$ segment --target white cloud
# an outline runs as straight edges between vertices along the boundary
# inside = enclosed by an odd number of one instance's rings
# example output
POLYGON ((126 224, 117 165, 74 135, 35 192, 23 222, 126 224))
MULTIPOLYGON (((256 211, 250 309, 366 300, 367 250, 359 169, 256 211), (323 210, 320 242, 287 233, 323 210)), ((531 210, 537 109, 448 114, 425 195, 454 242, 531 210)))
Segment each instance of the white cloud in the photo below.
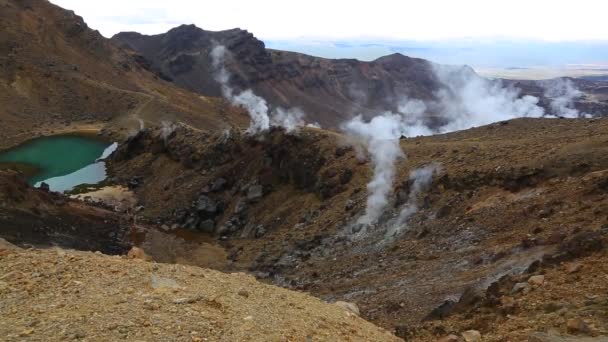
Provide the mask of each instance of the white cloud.
POLYGON ((608 3, 604 0, 534 0, 462 0, 458 1, 448 0, 403 1, 393 0, 362 1, 358 0, 342 1, 310 0, 306 2, 290 2, 282 0, 253 1, 243 0, 221 1, 173 0, 108 0, 102 1, 64 0, 50 0, 58 5, 74 10, 85 18, 91 27, 98 29, 107 37, 121 31, 138 31, 148 34, 161 33, 180 23, 193 23, 202 28, 210 30, 220 30, 238 27, 246 29, 264 39, 292 39, 301 37, 330 39, 349 38, 427 39, 474 38, 491 38, 502 37, 553 40, 608 40, 608 26, 602 24, 608 11, 608 3))

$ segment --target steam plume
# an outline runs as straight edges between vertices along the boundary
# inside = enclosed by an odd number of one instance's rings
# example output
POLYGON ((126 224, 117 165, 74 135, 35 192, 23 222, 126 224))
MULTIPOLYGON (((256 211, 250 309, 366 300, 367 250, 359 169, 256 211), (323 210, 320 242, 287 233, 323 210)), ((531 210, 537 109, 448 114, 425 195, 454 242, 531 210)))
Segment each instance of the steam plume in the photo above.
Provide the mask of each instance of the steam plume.
POLYGON ((438 164, 434 163, 427 166, 411 171, 409 177, 409 181, 411 185, 410 192, 405 206, 401 211, 398 220, 398 224, 403 224, 414 214, 418 211, 417 199, 418 195, 428 190, 433 178, 434 174, 440 171, 440 168, 438 164))
POLYGON ((345 129, 355 135, 363 139, 367 146, 368 151, 371 156, 374 167, 374 175, 372 180, 367 186, 370 194, 367 200, 366 212, 364 216, 360 217, 357 223, 366 224, 371 224, 376 222, 382 213, 388 202, 388 196, 391 192, 395 174, 395 161, 400 157, 404 156, 399 144, 401 117, 398 115, 387 113, 383 115, 375 117, 369 122, 362 121, 361 117, 357 117, 345 125, 345 129))
POLYGON ((256 134, 268 130, 271 125, 285 128, 289 132, 293 132, 299 127, 304 125, 304 112, 298 108, 290 109, 286 109, 279 107, 271 111, 268 104, 265 99, 256 95, 250 88, 237 94, 233 88, 229 85, 230 74, 225 67, 225 62, 228 52, 226 48, 221 45, 217 45, 212 50, 210 54, 215 72, 213 77, 221 86, 223 96, 230 101, 233 105, 242 106, 247 110, 251 118, 251 122, 247 132, 251 134, 256 134))
POLYGON ((459 68, 455 67, 434 65, 434 74, 444 87, 436 93, 438 101, 430 104, 439 114, 443 124, 435 131, 442 133, 465 129, 520 117, 541 117, 545 114, 543 108, 538 105, 539 99, 533 96, 527 96, 520 97, 519 90, 515 88, 503 86, 502 82, 490 80, 480 77, 471 69, 467 67, 459 68))
POLYGON ((584 113, 580 113, 574 106, 574 101, 584 95, 580 90, 578 90, 570 79, 560 78, 556 79, 548 80, 539 82, 545 91, 544 96, 551 100, 550 107, 554 115, 569 118, 577 118, 587 115, 584 113))
POLYGON ((167 140, 172 133, 177 129, 177 125, 171 122, 167 121, 162 121, 161 123, 160 136, 166 144, 167 140))
MULTIPOLYGON (((397 113, 388 112, 374 118, 369 122, 363 122, 359 115, 344 125, 346 131, 359 137, 363 138, 374 165, 374 176, 368 185, 369 195, 365 215, 359 219, 359 223, 368 224, 376 222, 387 205, 393 182, 396 160, 403 155, 397 139, 401 136, 409 137, 451 132, 519 117, 540 117, 545 115, 544 109, 538 105, 539 99, 532 96, 520 96, 518 89, 503 86, 500 81, 492 81, 478 76, 472 69, 434 65, 433 71, 442 88, 435 94, 436 99, 426 102, 418 99, 402 98, 399 103, 397 113)), ((436 169, 432 167, 414 174, 414 193, 409 205, 402 210, 399 221, 404 222, 418 209, 413 201, 418 192, 423 191, 436 169)))
POLYGON ((292 109, 285 109, 279 107, 274 111, 272 116, 271 121, 272 126, 277 126, 285 128, 286 132, 291 132, 297 130, 298 127, 306 125, 303 119, 305 115, 303 111, 298 108, 292 109))

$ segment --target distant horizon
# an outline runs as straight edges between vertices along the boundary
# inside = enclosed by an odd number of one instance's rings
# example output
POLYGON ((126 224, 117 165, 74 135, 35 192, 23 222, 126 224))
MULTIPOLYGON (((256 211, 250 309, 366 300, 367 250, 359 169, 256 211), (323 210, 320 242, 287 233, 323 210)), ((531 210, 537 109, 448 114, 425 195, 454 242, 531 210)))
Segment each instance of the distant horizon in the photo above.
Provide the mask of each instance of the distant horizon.
POLYGON ((297 40, 301 39, 352 40, 358 38, 378 40, 390 39, 419 41, 457 39, 537 39, 545 41, 588 41, 608 39, 608 27, 601 25, 608 10, 608 3, 601 0, 578 0, 575 7, 570 0, 514 0, 507 2, 496 0, 462 0, 457 2, 446 0, 407 1, 377 0, 372 4, 362 0, 338 1, 309 0, 305 5, 281 0, 268 0, 260 3, 243 0, 235 0, 228 2, 213 2, 190 0, 108 0, 101 2, 74 0, 50 0, 55 4, 74 11, 105 36, 125 31, 134 31, 146 34, 158 34, 182 23, 193 23, 200 27, 215 31, 238 27, 245 28, 266 40, 297 40))
POLYGON ((298 52, 325 58, 350 58, 367 61, 395 53, 425 59, 442 64, 468 65, 478 70, 504 69, 497 74, 513 73, 513 69, 552 69, 569 71, 555 75, 570 75, 572 65, 580 65, 581 75, 602 73, 602 69, 608 69, 608 27, 595 24, 603 20, 602 13, 608 12, 608 4, 597 0, 580 0, 575 7, 567 0, 527 2, 523 0, 515 0, 507 4, 498 1, 466 0, 457 3, 449 1, 429 0, 423 3, 406 1, 396 4, 388 0, 377 0, 374 6, 354 0, 347 6, 314 0, 306 6, 299 6, 297 14, 282 1, 270 0, 263 5, 240 0, 235 0, 229 3, 203 3, 192 0, 132 0, 128 1, 108 0, 102 4, 77 0, 50 0, 55 4, 74 11, 83 17, 89 26, 109 38, 119 32, 136 32, 148 35, 161 34, 181 25, 193 24, 205 30, 222 31, 237 28, 249 31, 265 43, 268 48, 298 52), (316 18, 312 23, 308 18, 316 18))

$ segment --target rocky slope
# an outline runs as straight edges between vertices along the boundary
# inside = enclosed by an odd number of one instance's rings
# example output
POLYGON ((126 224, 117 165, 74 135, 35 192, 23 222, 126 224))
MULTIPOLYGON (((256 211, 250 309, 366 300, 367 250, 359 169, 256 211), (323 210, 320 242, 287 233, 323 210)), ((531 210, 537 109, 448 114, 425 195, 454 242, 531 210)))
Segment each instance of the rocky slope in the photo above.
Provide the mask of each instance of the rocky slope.
POLYGON ((132 49, 145 57, 155 70, 167 76, 182 87, 209 96, 222 96, 220 86, 214 79, 214 70, 210 52, 216 45, 224 45, 232 54, 226 61, 227 69, 231 74, 230 84, 243 90, 250 88, 275 106, 299 107, 307 113, 309 122, 318 122, 324 127, 336 127, 356 113, 372 115, 376 111, 396 108, 396 97, 409 97, 423 99, 433 98, 433 93, 439 86, 431 70, 432 66, 429 62, 396 54, 380 58, 372 62, 362 62, 352 59, 331 60, 291 52, 266 49, 263 43, 245 30, 236 29, 218 32, 205 31, 193 25, 183 25, 161 35, 147 36, 132 32, 116 34, 112 39, 117 45, 132 49))
POLYGON ((288 340, 307 341, 398 341, 396 337, 337 305, 329 304, 308 295, 258 283, 252 276, 241 274, 226 274, 196 267, 153 263, 99 254, 54 249, 40 250, 22 250, 0 245, 0 333, 4 341, 117 340, 172 341, 283 341, 288 340))
POLYGON ((201 97, 162 80, 149 70, 149 66, 141 57, 117 48, 97 32, 89 28, 82 18, 45 0, 1 0, 0 5, 0 116, 3 130, 0 134, 1 145, 9 145, 39 132, 52 130, 57 131, 85 124, 108 126, 125 129, 137 129, 140 125, 139 120, 151 123, 158 123, 162 120, 179 120, 201 128, 217 128, 229 124, 246 124, 246 114, 232 109, 221 100, 201 97))
POLYGON ((401 146, 409 158, 399 163, 396 183, 389 207, 377 226, 362 228, 354 223, 363 210, 367 196, 365 187, 371 176, 370 163, 357 157, 357 152, 341 134, 308 128, 293 136, 276 129, 258 139, 238 134, 201 135, 179 126, 163 140, 158 131, 146 130, 120 147, 110 166, 126 183, 137 178, 134 190, 144 207, 141 219, 161 226, 161 232, 142 237, 142 246, 152 254, 170 255, 172 246, 189 246, 176 252, 176 261, 197 264, 197 257, 207 249, 194 236, 207 236, 206 242, 224 248, 226 259, 216 267, 226 270, 246 270, 265 280, 283 286, 305 290, 324 299, 353 301, 361 307, 362 316, 411 340, 434 340, 447 333, 475 329, 491 340, 518 338, 535 331, 567 334, 566 320, 580 318, 593 328, 575 334, 605 335, 606 318, 600 314, 587 315, 586 295, 603 304, 601 265, 606 255, 606 187, 608 120, 603 120, 521 119, 444 135, 401 140, 401 146), (526 309, 533 303, 547 303, 557 300, 542 287, 523 294, 511 292, 511 286, 543 273, 567 299, 568 315, 552 314, 549 326, 543 313, 526 309), (429 164, 439 167, 427 188, 410 198, 415 186, 409 172, 429 164), (580 263, 588 264, 579 278, 564 276, 561 263, 580 263), (403 225, 394 222, 403 207, 414 204, 418 209, 403 225), (504 320, 520 317, 508 330, 504 320), (514 300, 518 309, 503 308, 514 300), (401 233, 395 236, 387 233, 396 229, 401 233))
POLYGON ((84 203, 70 199, 62 195, 32 188, 28 185, 24 176, 14 172, 0 170, 0 237, 23 246, 58 246, 83 250, 100 251, 109 254, 122 254, 127 252, 131 246, 129 235, 131 227, 127 217, 122 216, 106 208, 90 206, 84 203))
MULTIPOLYGON (((428 61, 397 54, 382 57, 370 62, 364 62, 352 59, 326 59, 293 52, 266 49, 264 43, 245 30, 235 29, 217 32, 203 30, 193 25, 182 25, 163 34, 148 36, 133 32, 120 33, 111 38, 116 45, 135 51, 149 61, 152 69, 180 86, 207 96, 222 96, 221 86, 216 80, 217 70, 210 54, 213 48, 219 45, 225 46, 229 52, 223 63, 230 75, 229 84, 239 90, 251 89, 274 106, 300 108, 305 112, 307 121, 320 123, 322 127, 337 128, 356 114, 371 117, 388 110, 395 111, 404 103, 404 99, 436 100, 440 91, 453 92, 445 82, 482 79, 467 67, 455 67, 450 79, 442 79, 434 71, 437 66, 428 61)), ((585 96, 573 99, 573 107, 583 112, 602 116, 608 109, 608 100, 605 95, 606 82, 573 79, 573 85, 581 90, 585 96)), ((522 95, 534 95, 540 99, 540 103, 549 113, 554 113, 544 87, 538 82, 522 82, 502 80, 499 83, 520 89, 522 95)), ((431 118, 441 114, 429 108, 427 116, 431 118)), ((457 84, 456 89, 464 88, 464 84, 457 84)))

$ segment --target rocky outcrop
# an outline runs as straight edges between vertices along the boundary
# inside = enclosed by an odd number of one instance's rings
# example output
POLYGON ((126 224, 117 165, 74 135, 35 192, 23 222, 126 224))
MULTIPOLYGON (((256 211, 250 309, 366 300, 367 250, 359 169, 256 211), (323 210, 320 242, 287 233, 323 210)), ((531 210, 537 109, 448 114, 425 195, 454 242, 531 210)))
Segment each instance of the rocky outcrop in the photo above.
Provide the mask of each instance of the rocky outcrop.
POLYGON ((265 198, 274 194, 276 190, 286 186, 295 190, 310 194, 321 199, 327 199, 343 192, 353 176, 349 168, 328 167, 328 158, 320 151, 323 147, 323 141, 318 141, 319 137, 325 137, 314 130, 304 130, 296 134, 289 134, 281 129, 273 129, 259 136, 247 136, 235 130, 230 132, 213 135, 197 132, 186 126, 176 125, 172 133, 167 136, 162 136, 162 129, 153 128, 141 130, 120 145, 109 161, 109 168, 120 177, 116 181, 130 185, 136 180, 138 185, 131 187, 137 191, 152 191, 152 197, 143 201, 147 211, 159 208, 157 219, 169 227, 173 226, 225 237, 260 237, 267 233, 277 222, 272 225, 261 225, 254 218, 260 214, 256 209, 265 198), (186 171, 160 191, 165 198, 180 198, 180 201, 156 201, 152 199, 159 194, 159 183, 155 180, 150 182, 147 177, 154 176, 154 170, 148 167, 166 158, 186 171), (174 186, 177 180, 184 185, 180 190, 165 192, 174 186))

